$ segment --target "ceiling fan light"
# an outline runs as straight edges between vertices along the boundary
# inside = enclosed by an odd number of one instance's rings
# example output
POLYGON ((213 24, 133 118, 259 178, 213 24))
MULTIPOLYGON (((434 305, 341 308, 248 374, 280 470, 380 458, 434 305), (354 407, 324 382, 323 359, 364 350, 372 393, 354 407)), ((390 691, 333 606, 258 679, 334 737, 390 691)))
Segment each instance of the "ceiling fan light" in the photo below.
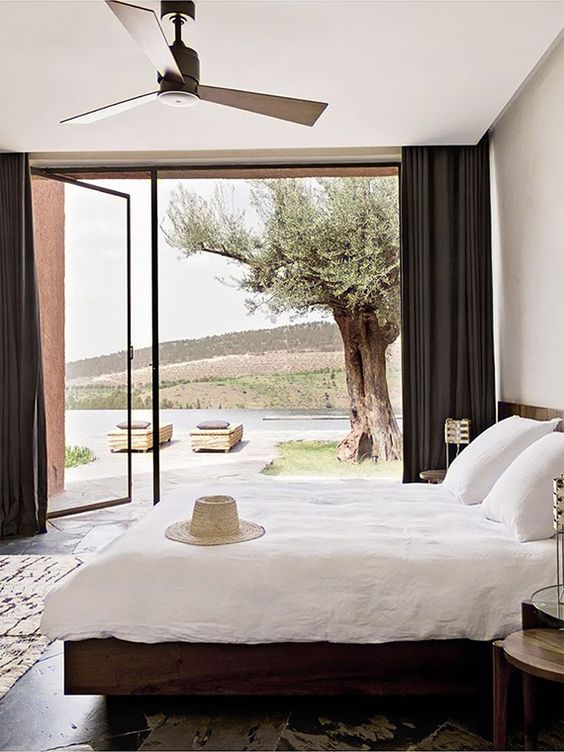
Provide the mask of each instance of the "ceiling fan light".
POLYGON ((170 90, 166 91, 163 91, 158 94, 158 98, 160 102, 169 106, 178 107, 189 107, 194 105, 198 102, 199 98, 197 95, 186 91, 177 91, 170 90))

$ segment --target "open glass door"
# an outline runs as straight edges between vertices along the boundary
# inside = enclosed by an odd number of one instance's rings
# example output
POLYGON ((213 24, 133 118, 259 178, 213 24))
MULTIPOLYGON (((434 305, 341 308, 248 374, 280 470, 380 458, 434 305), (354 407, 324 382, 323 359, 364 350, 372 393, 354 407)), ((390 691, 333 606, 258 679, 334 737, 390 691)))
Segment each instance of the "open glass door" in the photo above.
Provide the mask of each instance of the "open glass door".
POLYGON ((41 207, 42 194, 54 195, 46 189, 55 180, 64 211, 64 228, 57 242, 59 249, 52 260, 58 267, 58 274, 46 264, 52 276, 40 290, 44 333, 44 361, 49 465, 52 473, 48 513, 50 518, 127 503, 132 499, 132 444, 143 440, 142 430, 132 433, 131 420, 132 401, 131 342, 131 207, 130 194, 62 175, 34 170, 34 175, 43 179, 35 181, 34 194, 35 233, 40 250, 50 246, 40 240, 42 231, 51 232, 56 220, 41 207), (55 306, 44 304, 46 295, 52 296, 55 306))

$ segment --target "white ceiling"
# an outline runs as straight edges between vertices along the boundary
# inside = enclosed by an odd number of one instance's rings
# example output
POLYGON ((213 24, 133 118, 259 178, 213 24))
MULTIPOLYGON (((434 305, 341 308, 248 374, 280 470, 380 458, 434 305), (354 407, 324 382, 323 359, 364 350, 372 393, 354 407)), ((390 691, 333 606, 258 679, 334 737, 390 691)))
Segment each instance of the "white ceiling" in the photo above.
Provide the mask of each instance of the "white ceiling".
MULTIPOLYGON (((0 149, 36 152, 161 151, 354 148, 408 144, 475 143, 490 125, 564 27, 564 2, 538 1, 437 2, 289 0, 200 0, 197 4, 197 21, 187 42, 199 51, 203 83, 327 101, 331 104, 313 129, 202 102, 188 110, 169 108, 157 102, 91 125, 59 125, 59 119, 155 89, 155 79, 152 67, 102 0, 0 0, 0 75, 3 94, 0 105, 0 149)), ((136 0, 137 4, 158 8, 158 2, 136 0)))

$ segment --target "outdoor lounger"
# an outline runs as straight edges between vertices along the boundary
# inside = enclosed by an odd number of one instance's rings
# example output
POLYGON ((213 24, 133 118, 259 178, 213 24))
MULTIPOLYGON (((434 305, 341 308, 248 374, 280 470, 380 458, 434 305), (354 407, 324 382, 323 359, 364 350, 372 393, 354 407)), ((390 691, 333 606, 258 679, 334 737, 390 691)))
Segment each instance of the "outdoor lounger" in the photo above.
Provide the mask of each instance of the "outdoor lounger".
POLYGON ((190 432, 192 451, 197 452, 202 450, 215 451, 219 451, 227 453, 237 444, 242 440, 243 434, 243 424, 233 424, 225 428, 196 428, 190 432))
MULTIPOLYGON (((132 451, 138 451, 145 452, 150 451, 153 447, 153 429, 151 425, 145 428, 131 428, 131 437, 132 451)), ((110 451, 115 452, 127 451, 128 445, 128 432, 126 429, 118 428, 107 433, 110 451)), ((166 424, 160 427, 160 444, 166 443, 171 441, 173 432, 173 424, 166 424)))

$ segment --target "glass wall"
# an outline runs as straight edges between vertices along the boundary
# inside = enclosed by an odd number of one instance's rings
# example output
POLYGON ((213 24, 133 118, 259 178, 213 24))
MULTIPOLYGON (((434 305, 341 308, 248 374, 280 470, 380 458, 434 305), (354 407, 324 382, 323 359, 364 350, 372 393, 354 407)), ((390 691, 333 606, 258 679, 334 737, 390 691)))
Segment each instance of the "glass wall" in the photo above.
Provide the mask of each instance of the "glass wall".
POLYGON ((155 466, 164 493, 184 482, 265 476, 398 477, 401 472, 401 386, 399 324, 399 179, 397 167, 309 169, 187 169, 155 173, 156 205, 152 203, 150 172, 104 178, 82 175, 82 180, 131 195, 131 354, 127 346, 127 264, 124 202, 115 197, 69 184, 64 187, 64 352, 65 442, 67 449, 64 492, 53 498, 50 507, 119 499, 128 496, 128 461, 132 462, 134 498, 149 503, 159 494, 152 472, 155 466), (243 437, 236 445, 194 452, 191 434, 208 421, 224 421, 228 432, 242 425, 243 437), (160 452, 153 452, 153 308, 158 298, 160 452), (138 441, 131 456, 123 447, 127 400, 127 364, 133 354, 131 400, 138 441), (152 208, 157 206, 158 238, 154 246, 152 208), (353 400, 360 391, 369 396, 362 405, 353 400), (360 353, 363 336, 375 345, 360 353), (382 454, 382 445, 394 447, 393 457, 382 454), (356 372, 350 364, 368 358, 356 372), (373 378, 361 382, 368 370, 373 378))
POLYGON ((167 469, 177 480, 179 469, 201 480, 264 474, 297 475, 398 477, 401 473, 401 386, 399 324, 399 209, 397 168, 370 175, 318 177, 313 170, 298 177, 258 177, 260 171, 233 178, 234 171, 174 173, 159 172, 158 192, 159 226, 160 405, 163 424, 173 427, 178 447, 161 452, 162 483, 166 483, 167 469), (355 348, 354 333, 342 332, 336 313, 343 312, 358 327, 371 311, 373 339, 387 322, 387 342, 376 342, 371 357, 375 383, 352 386, 372 391, 372 410, 377 397, 387 392, 377 416, 366 414, 363 428, 367 431, 353 456, 344 457, 342 441, 351 430, 351 395, 346 385, 362 375, 347 373, 344 347, 355 348), (200 449, 194 457, 189 433, 210 420, 243 427, 243 440, 227 452, 200 449), (395 455, 378 457, 382 443, 371 442, 370 427, 377 422, 395 437, 395 455))

